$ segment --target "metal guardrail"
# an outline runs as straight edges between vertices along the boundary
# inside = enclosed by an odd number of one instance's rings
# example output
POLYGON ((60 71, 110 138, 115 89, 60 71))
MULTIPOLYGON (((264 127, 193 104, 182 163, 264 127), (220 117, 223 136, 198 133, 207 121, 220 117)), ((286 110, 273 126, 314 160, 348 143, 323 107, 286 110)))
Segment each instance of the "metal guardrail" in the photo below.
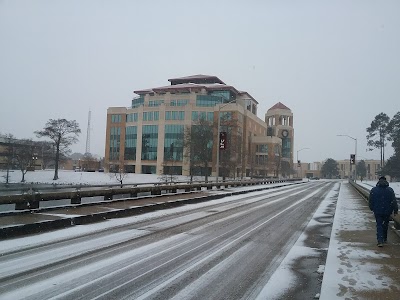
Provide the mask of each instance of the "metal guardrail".
MULTIPOLYGON (((370 192, 370 189, 364 188, 366 187, 361 186, 354 182, 355 181, 350 180, 349 182, 363 197, 366 201, 368 201, 370 192)), ((400 230, 400 217, 399 215, 393 216, 392 214, 392 219, 394 222, 395 228, 398 230, 400 230)), ((398 203, 400 202, 400 198, 396 197, 396 199, 398 203)))
MULTIPOLYGON (((94 189, 94 185, 89 187, 93 189, 82 190, 82 188, 88 186, 79 186, 73 191, 39 192, 32 189, 26 193, 20 194, 4 195, 0 196, 0 205, 9 204, 15 204, 15 210, 30 210, 39 209, 39 205, 40 201, 49 201, 70 199, 72 204, 80 204, 83 197, 94 197, 103 196, 105 200, 113 200, 113 195, 124 195, 129 194, 131 198, 136 198, 139 193, 149 193, 152 195, 160 195, 164 192, 175 193, 179 190, 185 190, 185 192, 194 191, 201 191, 203 187, 209 190, 216 189, 232 187, 256 185, 296 181, 300 181, 302 179, 272 180, 263 179, 265 180, 225 181, 227 182, 204 182, 196 183, 184 182, 186 183, 178 182, 173 184, 157 183, 153 183, 153 185, 145 184, 141 184, 111 185, 103 186, 99 189, 94 189)), ((63 189, 71 189, 72 186, 63 189)))

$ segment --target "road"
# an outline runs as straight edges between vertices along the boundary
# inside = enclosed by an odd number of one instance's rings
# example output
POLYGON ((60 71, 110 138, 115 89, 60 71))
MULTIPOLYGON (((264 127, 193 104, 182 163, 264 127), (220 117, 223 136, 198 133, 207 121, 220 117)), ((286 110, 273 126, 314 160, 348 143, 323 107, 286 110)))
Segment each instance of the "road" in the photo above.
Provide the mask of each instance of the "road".
MULTIPOLYGON (((316 181, 310 183, 251 193, 212 201, 198 205, 187 205, 183 208, 167 210, 141 218, 135 217, 127 218, 127 223, 108 227, 91 234, 82 233, 67 237, 47 240, 39 239, 40 243, 0 251, 0 299, 222 299, 256 299, 282 260, 304 230, 321 202, 334 187, 334 182, 316 181)), ((309 293, 319 288, 314 285, 309 293)), ((18 244, 16 240, 9 242, 18 244)), ((82 227, 76 226, 77 231, 82 227)))

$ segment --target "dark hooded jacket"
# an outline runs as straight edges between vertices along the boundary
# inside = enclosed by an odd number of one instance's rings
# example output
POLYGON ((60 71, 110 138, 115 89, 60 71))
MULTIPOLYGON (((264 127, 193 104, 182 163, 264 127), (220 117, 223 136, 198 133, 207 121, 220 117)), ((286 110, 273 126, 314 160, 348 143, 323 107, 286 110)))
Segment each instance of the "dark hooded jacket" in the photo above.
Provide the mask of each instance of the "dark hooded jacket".
POLYGON ((389 183, 384 179, 380 179, 375 187, 371 189, 369 197, 369 208, 376 214, 389 215, 393 212, 397 214, 398 212, 398 207, 395 195, 393 189, 389 187, 389 183))

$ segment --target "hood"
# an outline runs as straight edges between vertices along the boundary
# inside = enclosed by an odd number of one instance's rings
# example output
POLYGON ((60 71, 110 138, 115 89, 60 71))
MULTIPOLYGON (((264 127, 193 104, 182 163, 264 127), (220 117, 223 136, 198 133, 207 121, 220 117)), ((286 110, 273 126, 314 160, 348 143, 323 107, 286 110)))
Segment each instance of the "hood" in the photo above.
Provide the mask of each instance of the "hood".
POLYGON ((376 186, 381 187, 385 187, 389 186, 389 183, 386 181, 388 180, 380 179, 377 184, 376 186))

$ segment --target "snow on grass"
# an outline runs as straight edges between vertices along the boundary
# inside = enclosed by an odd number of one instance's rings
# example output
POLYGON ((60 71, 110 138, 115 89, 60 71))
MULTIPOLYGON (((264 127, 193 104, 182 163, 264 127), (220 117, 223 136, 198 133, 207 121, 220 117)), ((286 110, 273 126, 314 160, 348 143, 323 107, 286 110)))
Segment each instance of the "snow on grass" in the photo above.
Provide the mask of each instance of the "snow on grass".
MULTIPOLYGON (((38 183, 49 184, 63 184, 70 185, 72 184, 77 185, 81 184, 83 185, 118 184, 118 182, 113 174, 101 172, 76 172, 68 170, 59 170, 59 180, 53 180, 54 174, 54 170, 38 170, 29 172, 25 176, 26 184, 38 183)), ((159 182, 159 175, 149 174, 140 174, 128 173, 123 182, 126 184, 137 183, 142 183, 159 182)), ((13 170, 10 174, 10 183, 20 183, 21 179, 21 171, 13 170)), ((3 183, 5 182, 5 178, 6 172, 0 170, 0 177, 3 183)), ((189 178, 184 176, 179 176, 178 180, 186 181, 189 178)))

